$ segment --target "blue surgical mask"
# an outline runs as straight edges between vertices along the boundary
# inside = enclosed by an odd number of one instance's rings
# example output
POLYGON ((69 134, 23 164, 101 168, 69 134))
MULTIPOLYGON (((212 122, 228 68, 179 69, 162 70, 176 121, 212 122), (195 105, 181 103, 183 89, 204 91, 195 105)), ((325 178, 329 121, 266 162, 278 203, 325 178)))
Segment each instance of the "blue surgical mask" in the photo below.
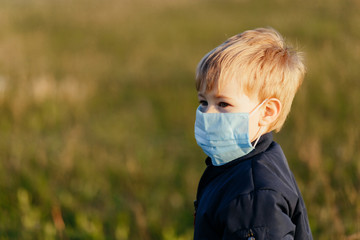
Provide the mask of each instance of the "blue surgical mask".
POLYGON ((250 115, 257 111, 266 100, 260 104, 250 113, 203 113, 201 110, 201 106, 199 106, 196 112, 195 131, 195 138, 197 143, 211 159, 214 166, 221 166, 233 160, 246 155, 252 151, 260 137, 261 133, 253 147, 249 138, 249 119, 250 115))

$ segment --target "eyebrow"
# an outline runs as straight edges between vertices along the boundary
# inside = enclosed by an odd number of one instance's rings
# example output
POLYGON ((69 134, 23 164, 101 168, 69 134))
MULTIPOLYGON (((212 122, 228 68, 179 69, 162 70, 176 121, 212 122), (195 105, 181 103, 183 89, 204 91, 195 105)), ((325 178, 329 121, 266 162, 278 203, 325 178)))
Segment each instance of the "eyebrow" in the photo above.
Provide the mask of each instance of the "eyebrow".
POLYGON ((221 95, 220 95, 216 94, 215 97, 216 98, 230 99, 233 99, 228 97, 227 96, 221 95))
POLYGON ((205 97, 202 93, 198 93, 198 97, 200 97, 205 98, 205 97))
MULTIPOLYGON (((228 99, 229 100, 233 98, 230 98, 224 95, 215 94, 215 98, 220 99, 228 99)), ((205 95, 201 94, 203 93, 198 93, 198 96, 204 98, 205 98, 205 95)))

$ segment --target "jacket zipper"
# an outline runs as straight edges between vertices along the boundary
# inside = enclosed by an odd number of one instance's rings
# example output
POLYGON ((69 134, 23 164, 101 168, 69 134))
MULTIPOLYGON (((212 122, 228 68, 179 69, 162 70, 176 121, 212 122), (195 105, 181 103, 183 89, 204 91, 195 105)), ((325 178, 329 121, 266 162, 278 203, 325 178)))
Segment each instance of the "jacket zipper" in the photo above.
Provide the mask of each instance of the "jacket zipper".
POLYGON ((250 228, 247 236, 247 240, 255 240, 254 234, 253 233, 251 229, 250 228))

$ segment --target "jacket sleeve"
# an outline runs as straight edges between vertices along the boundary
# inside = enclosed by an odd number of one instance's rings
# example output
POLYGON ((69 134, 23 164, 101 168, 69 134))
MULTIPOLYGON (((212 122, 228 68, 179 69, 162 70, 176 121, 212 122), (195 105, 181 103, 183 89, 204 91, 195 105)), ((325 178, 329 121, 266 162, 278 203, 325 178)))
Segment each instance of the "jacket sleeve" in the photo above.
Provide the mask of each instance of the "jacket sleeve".
POLYGON ((277 192, 272 190, 262 189, 251 193, 239 196, 233 200, 219 213, 222 224, 224 224, 224 233, 222 239, 226 240, 239 239, 247 239, 252 236, 257 240, 268 239, 273 240, 277 240, 281 239, 286 240, 294 240, 296 227, 291 218, 292 210, 287 200, 277 192))

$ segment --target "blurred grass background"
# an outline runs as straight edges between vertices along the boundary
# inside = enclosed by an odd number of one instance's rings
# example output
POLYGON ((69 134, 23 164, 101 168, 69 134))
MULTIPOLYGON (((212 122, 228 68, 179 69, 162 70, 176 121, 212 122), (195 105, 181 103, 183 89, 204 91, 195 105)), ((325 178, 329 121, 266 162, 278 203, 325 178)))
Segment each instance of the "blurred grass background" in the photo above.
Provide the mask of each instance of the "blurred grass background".
POLYGON ((197 99, 194 84, 195 67, 204 54, 231 36, 248 29, 271 26, 306 53, 308 72, 303 86, 295 99, 292 110, 285 126, 275 137, 283 147, 306 202, 314 239, 360 239, 360 67, 360 2, 356 0, 303 1, 231 0, 194 1, 126 0, 0 0, 0 235, 0 239, 192 239, 193 227, 193 203, 198 182, 204 168, 204 155, 195 142, 193 132, 197 99))

